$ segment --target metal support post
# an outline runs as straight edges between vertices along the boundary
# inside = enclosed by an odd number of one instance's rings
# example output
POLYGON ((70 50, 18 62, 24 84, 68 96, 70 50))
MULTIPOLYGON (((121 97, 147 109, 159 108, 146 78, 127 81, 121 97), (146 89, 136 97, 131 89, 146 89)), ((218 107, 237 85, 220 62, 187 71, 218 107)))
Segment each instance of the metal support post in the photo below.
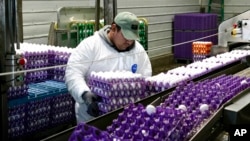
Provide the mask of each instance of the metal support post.
MULTIPOLYGON (((19 22, 18 15, 18 2, 19 4, 23 1, 19 0, 1 0, 0 3, 0 57, 0 74, 2 73, 11 72, 15 71, 17 62, 16 63, 16 58, 15 45, 18 49, 19 47, 19 38, 18 33, 19 29, 18 20, 19 22)), ((0 75, 0 90, 1 98, 0 96, 1 106, 1 139, 5 141, 9 140, 8 139, 8 100, 7 91, 9 87, 10 86, 14 85, 15 81, 15 74, 10 74, 12 75, 0 75)))
POLYGON ((95 15, 95 31, 98 31, 99 30, 100 18, 100 0, 96 0, 95 7, 95 12, 96 10, 95 15))
POLYGON ((117 0, 104 0, 104 25, 108 25, 112 23, 114 18, 117 13, 117 0))

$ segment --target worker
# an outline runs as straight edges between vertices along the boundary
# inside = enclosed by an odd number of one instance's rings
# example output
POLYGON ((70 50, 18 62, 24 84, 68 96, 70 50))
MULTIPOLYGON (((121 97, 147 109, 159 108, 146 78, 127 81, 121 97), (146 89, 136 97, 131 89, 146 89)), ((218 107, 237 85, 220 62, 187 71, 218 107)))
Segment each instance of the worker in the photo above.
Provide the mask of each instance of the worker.
POLYGON ((95 117, 99 116, 99 111, 98 106, 96 101, 97 95, 93 93, 88 85, 87 79, 91 72, 119 71, 120 70, 131 71, 134 73, 138 73, 145 77, 148 77, 152 75, 152 69, 150 61, 147 53, 141 44, 137 41, 139 37, 138 31, 139 21, 136 15, 132 13, 128 12, 122 12, 117 14, 113 21, 111 25, 107 25, 102 28, 94 33, 94 35, 84 39, 79 44, 74 50, 69 58, 65 74, 65 82, 69 92, 73 97, 75 101, 75 111, 77 123, 89 121, 95 117))

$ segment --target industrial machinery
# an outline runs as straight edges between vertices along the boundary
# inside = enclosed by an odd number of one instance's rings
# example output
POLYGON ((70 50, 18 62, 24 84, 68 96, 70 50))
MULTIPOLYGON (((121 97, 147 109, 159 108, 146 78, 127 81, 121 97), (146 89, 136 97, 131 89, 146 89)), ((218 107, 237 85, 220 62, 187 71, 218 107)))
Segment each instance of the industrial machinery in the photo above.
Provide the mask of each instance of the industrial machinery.
POLYGON ((250 37, 250 33, 249 35, 250 29, 250 23, 249 25, 250 18, 249 20, 250 11, 246 11, 246 12, 240 14, 234 17, 227 20, 220 24, 219 29, 219 38, 218 45, 223 47, 227 47, 231 44, 229 43, 249 43, 250 37))
POLYGON ((246 11, 236 16, 226 20, 219 25, 218 34, 218 45, 215 45, 212 50, 212 54, 216 54, 233 50, 233 49, 238 48, 244 46, 245 49, 249 49, 249 47, 247 46, 250 42, 250 26, 249 21, 250 23, 249 14, 250 16, 250 11, 246 11))
MULTIPOLYGON (((233 103, 238 103, 250 95, 249 88, 239 94, 235 97, 224 104, 221 107, 216 113, 207 120, 190 140, 208 140, 215 139, 220 133, 224 132, 228 132, 228 128, 232 125, 239 124, 249 124, 250 122, 246 117, 250 117, 249 113, 245 112, 250 108, 249 105, 250 102, 245 100, 245 103, 240 106, 233 103)), ((213 52, 216 54, 224 53, 233 49, 229 47, 232 44, 236 44, 242 46, 243 42, 244 47, 248 49, 249 37, 249 29, 248 31, 249 20, 247 20, 250 14, 248 11, 237 16, 223 22, 221 24, 219 27, 219 42, 218 46, 212 48, 218 52, 213 52)), ((249 56, 247 56, 241 60, 229 64, 221 68, 216 69, 209 73, 196 78, 191 81, 197 82, 209 79, 224 74, 230 75, 235 74, 249 67, 249 56)), ((90 121, 86 124, 94 126, 101 130, 105 130, 112 122, 124 109, 119 109, 90 121)), ((154 95, 148 97, 137 102, 145 105, 151 104, 158 105, 164 101, 176 87, 173 87, 161 92, 154 95)), ((74 130, 75 126, 62 132, 44 139, 45 140, 63 140, 68 139, 74 130)))
MULTIPOLYGON (((189 140, 195 141, 204 140, 212 140, 216 138, 220 133, 226 132, 228 133, 229 129, 232 125, 243 124, 249 124, 250 122, 249 118, 250 116, 248 112, 250 107, 249 106, 250 102, 246 100, 246 97, 249 97, 250 94, 249 89, 246 89, 225 103, 204 123, 201 126, 197 131, 189 140), (240 106, 237 104, 242 102, 243 100, 245 104, 240 104, 240 106)), ((219 42, 218 46, 213 47, 215 54, 222 54, 232 50, 231 44, 236 44, 241 47, 243 42, 244 48, 248 48, 249 38, 248 31, 248 27, 249 22, 245 19, 250 15, 249 11, 244 13, 223 22, 219 27, 219 42), (238 35, 235 37, 233 36, 238 35)), ((228 64, 223 67, 215 69, 208 73, 195 78, 191 81, 197 82, 196 83, 222 75, 237 75, 239 72, 248 70, 248 72, 244 73, 243 76, 250 77, 245 75, 249 73, 249 56, 247 56, 242 59, 232 62, 228 64)), ((114 111, 87 122, 87 124, 96 127, 101 130, 106 130, 109 125, 119 116, 119 113, 123 112, 124 108, 119 109, 114 111)), ((150 96, 135 103, 137 104, 140 103, 146 106, 150 104, 155 105, 159 105, 168 97, 169 97, 176 87, 173 87, 158 93, 150 96)), ((45 141, 52 140, 68 140, 71 135, 76 127, 72 127, 64 131, 43 139, 45 141)), ((235 50, 238 47, 234 47, 235 50)), ((237 49, 242 50, 242 48, 237 49)))
MULTIPOLYGON (((194 141, 214 139, 220 133, 224 131, 225 130, 224 126, 226 125, 230 125, 227 119, 227 124, 224 124, 223 118, 221 117, 232 114, 236 115, 235 112, 236 111, 232 111, 228 110, 224 113, 224 108, 227 106, 233 106, 234 101, 236 101, 242 97, 249 95, 249 90, 246 90, 246 91, 236 97, 235 98, 224 105, 206 121, 196 133, 190 140, 194 140, 194 141)), ((226 74, 227 75, 231 75, 238 72, 238 71, 246 69, 248 67, 245 63, 241 63, 241 61, 238 61, 232 64, 231 64, 219 69, 217 69, 210 73, 197 78, 192 81, 199 83, 199 81, 210 79, 215 77, 218 76, 226 74)), ((111 112, 88 122, 86 123, 89 125, 96 127, 101 130, 106 130, 108 126, 112 124, 113 120, 118 118, 119 114, 123 112, 124 108, 119 109, 111 112)), ((171 88, 169 89, 164 91, 148 97, 137 102, 134 104, 142 104, 145 106, 151 104, 156 106, 161 104, 175 89, 176 88, 171 88)), ((68 140, 69 138, 72 134, 76 127, 72 127, 67 129, 62 132, 56 134, 41 140, 47 141, 68 140)), ((234 119, 231 118, 230 120, 235 120, 241 121, 240 117, 235 116, 234 119)), ((248 114, 244 112, 242 112, 246 115, 248 114)))
MULTIPOLYGON (((244 98, 249 96, 249 90, 248 89, 237 95, 237 96, 223 104, 201 127, 192 137, 190 140, 205 140, 212 139, 222 131, 226 130, 225 126, 229 126, 231 124, 246 123, 250 123, 248 119, 242 117, 249 117, 248 113, 244 111, 249 108, 249 104, 241 105, 245 107, 235 107, 234 103, 240 102, 244 98), (244 116, 237 116, 240 111, 244 116), (203 137, 205 133, 207 137, 203 137)), ((8 19, 6 15, 11 13, 13 8, 16 6, 16 1, 12 3, 6 0, 0 7, 0 14, 3 18, 2 20, 4 24, 0 26, 1 35, 3 35, 1 42, 3 42, 5 46, 0 46, 1 52, 0 51, 1 63, 0 71, 4 74, 7 72, 13 72, 17 71, 22 72, 23 66, 26 62, 24 57, 22 55, 15 52, 15 43, 17 48, 19 48, 18 38, 12 35, 17 35, 16 22, 15 23, 17 17, 11 17, 8 19), (9 7, 6 10, 5 7, 9 7)), ((245 20, 250 13, 246 11, 241 18, 237 16, 237 20, 233 18, 221 24, 219 30, 222 35, 219 35, 219 44, 220 48, 229 48, 228 43, 244 43, 244 47, 248 47, 247 43, 249 42, 248 28, 249 21, 245 20), (232 23, 237 23, 232 29, 232 23), (230 36, 235 36, 239 34, 236 39, 230 36), (225 38, 222 37, 223 33, 225 38)), ((7 133, 9 125, 8 124, 8 104, 7 91, 11 89, 9 88, 20 91, 23 89, 19 86, 26 86, 22 82, 23 73, 12 73, 6 77, 1 76, 1 88, 0 86, 1 94, 1 121, 2 127, 1 134, 2 140, 8 140, 7 133)), ((231 75, 243 70, 249 67, 249 58, 247 56, 242 59, 236 59, 229 63, 223 64, 223 66, 218 68, 214 68, 207 73, 192 78, 192 82, 198 83, 201 81, 216 77, 224 74, 231 75)), ((123 107, 87 122, 87 124, 94 126, 101 130, 105 130, 124 109, 123 107)), ((140 104, 146 105, 151 104, 156 106, 163 102, 163 100, 170 96, 172 92, 177 88, 172 86, 168 89, 160 92, 140 100, 134 104, 140 104)), ((69 127, 69 128, 61 132, 46 137, 41 140, 68 140, 68 139, 76 127, 69 127)), ((45 84, 34 84, 33 87, 38 88, 42 86, 44 88, 48 88, 54 92, 56 91, 51 87, 52 83, 45 84)), ((41 137, 32 136, 26 140, 40 140, 41 137)), ((20 122, 16 122, 13 126, 20 125, 20 122)), ((224 52, 232 50, 231 48, 227 50, 223 50, 224 52)), ((39 102, 40 106, 44 104, 43 102, 39 102)), ((245 101, 243 102, 250 103, 249 101, 245 101)), ((16 118, 20 119, 20 115, 16 118)), ((22 88, 26 90, 26 87, 22 88)))

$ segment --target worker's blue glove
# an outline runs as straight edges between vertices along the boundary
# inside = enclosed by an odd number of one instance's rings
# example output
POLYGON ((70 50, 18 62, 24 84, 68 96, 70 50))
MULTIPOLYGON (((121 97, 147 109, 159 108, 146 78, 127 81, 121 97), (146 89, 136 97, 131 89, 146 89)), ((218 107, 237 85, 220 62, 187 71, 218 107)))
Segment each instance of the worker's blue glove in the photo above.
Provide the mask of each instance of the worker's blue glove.
POLYGON ((89 91, 85 91, 82 95, 82 97, 85 102, 87 106, 87 113, 92 116, 96 117, 100 115, 99 112, 99 108, 97 103, 98 101, 98 96, 93 93, 89 91))

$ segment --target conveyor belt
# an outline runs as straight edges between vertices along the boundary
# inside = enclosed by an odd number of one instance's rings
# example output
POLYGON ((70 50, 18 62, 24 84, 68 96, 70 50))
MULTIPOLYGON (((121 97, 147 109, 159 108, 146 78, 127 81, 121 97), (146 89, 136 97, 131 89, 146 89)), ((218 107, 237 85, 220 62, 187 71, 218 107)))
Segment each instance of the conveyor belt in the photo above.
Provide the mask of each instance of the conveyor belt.
MULTIPOLYGON (((205 122, 202 126, 190 140, 191 141, 210 140, 214 140, 221 141, 228 140, 228 132, 225 132, 225 126, 222 120, 224 120, 223 114, 225 107, 233 103, 239 99, 247 95, 250 95, 250 89, 248 89, 243 91, 232 99, 221 106, 221 107, 210 119, 205 122)), ((235 76, 250 77, 250 69, 249 67, 245 69, 233 74, 235 76)))
MULTIPOLYGON (((224 140, 225 136, 228 136, 228 133, 224 131, 224 126, 222 121, 224 108, 232 103, 237 100, 245 96, 250 94, 250 89, 247 89, 239 94, 235 97, 223 105, 221 107, 203 126, 190 140, 192 141, 209 140, 215 140, 215 138, 218 140, 224 140), (226 135, 218 138, 219 135, 224 135, 222 134, 226 135)), ((234 74, 233 75, 235 76, 250 77, 250 69, 249 67, 234 74)))
MULTIPOLYGON (((240 62, 242 61, 238 61, 213 71, 205 75, 200 77, 193 80, 194 82, 204 80, 210 78, 211 78, 224 74, 234 74, 247 68, 249 66, 245 63, 240 62)), ((96 127, 101 130, 105 130, 108 125, 112 124, 113 119, 117 118, 119 113, 123 112, 123 108, 121 108, 107 114, 101 116, 86 123, 88 124, 96 127)), ((175 89, 173 88, 167 90, 151 96, 141 100, 136 103, 142 103, 140 104, 147 105, 153 103, 156 105, 162 102, 163 98, 164 100, 167 95, 175 89)), ((68 140, 68 139, 72 133, 75 127, 71 127, 61 132, 48 137, 42 140, 45 141, 59 141, 68 140)), ((220 110, 212 117, 211 122, 205 126, 209 127, 210 128, 204 128, 205 129, 210 129, 211 126, 212 127, 213 127, 220 117, 221 113, 220 114, 221 110, 220 110)), ((193 139, 191 140, 196 140, 196 136, 199 140, 200 135, 202 135, 203 131, 202 129, 199 133, 200 134, 195 135, 193 139)))
POLYGON ((222 121, 224 108, 232 103, 237 100, 245 96, 246 95, 250 95, 250 89, 247 89, 243 91, 235 97, 221 106, 221 108, 208 120, 204 124, 190 140, 192 141, 209 140, 213 140, 222 132, 224 132, 224 125, 222 121))

